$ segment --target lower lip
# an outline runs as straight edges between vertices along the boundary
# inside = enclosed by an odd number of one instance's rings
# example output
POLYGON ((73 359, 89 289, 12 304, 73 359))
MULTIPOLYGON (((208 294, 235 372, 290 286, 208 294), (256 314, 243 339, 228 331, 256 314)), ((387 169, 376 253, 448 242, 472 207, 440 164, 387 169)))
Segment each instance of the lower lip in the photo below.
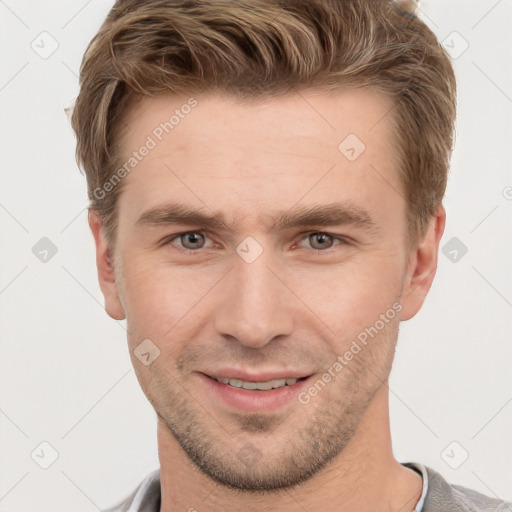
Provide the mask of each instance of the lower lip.
POLYGON ((308 383, 310 376, 306 379, 299 381, 296 384, 266 391, 254 390, 247 390, 222 383, 204 374, 198 373, 201 379, 214 396, 216 396, 226 404, 234 408, 249 412, 262 412, 273 411, 293 401, 308 383))

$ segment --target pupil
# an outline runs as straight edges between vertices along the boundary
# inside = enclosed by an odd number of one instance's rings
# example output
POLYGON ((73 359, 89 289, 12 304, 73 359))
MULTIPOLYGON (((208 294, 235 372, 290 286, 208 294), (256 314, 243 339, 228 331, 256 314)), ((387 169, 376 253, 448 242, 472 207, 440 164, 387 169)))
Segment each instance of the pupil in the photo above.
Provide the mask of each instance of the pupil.
MULTIPOLYGON (((321 244, 326 241, 326 240, 328 237, 328 235, 321 233, 317 233, 310 236, 315 237, 319 239, 320 239, 320 244, 321 244)), ((325 248, 325 243, 324 246, 325 248)))
MULTIPOLYGON (((184 236, 186 237, 190 237, 188 238, 191 239, 192 246, 194 244, 197 244, 199 241, 199 237, 202 236, 195 233, 192 234, 188 234, 184 236)), ((196 248, 198 247, 193 247, 196 248)))

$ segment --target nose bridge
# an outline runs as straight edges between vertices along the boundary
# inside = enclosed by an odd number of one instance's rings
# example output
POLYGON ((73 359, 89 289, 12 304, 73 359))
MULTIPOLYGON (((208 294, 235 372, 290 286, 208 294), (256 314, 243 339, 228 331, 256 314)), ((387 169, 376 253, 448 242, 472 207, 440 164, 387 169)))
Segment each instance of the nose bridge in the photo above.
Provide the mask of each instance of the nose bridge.
POLYGON ((221 335, 235 337, 241 344, 256 348, 264 346, 277 336, 290 334, 293 330, 292 293, 277 275, 279 266, 277 259, 272 257, 270 250, 264 250, 253 260, 255 247, 250 245, 250 240, 249 245, 239 244, 234 262, 234 267, 231 271, 215 314, 217 332, 221 335))

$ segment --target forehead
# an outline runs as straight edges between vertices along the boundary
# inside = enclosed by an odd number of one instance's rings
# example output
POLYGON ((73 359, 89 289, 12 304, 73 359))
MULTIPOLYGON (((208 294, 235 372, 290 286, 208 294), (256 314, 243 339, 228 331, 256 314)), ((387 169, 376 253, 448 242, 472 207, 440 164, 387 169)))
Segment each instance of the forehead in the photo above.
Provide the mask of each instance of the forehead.
MULTIPOLYGON (((298 129, 302 132, 318 135, 319 131, 328 130, 335 132, 351 129, 358 132, 362 138, 369 138, 371 132, 385 129, 386 122, 384 118, 391 119, 390 114, 394 104, 391 98, 369 87, 339 88, 327 91, 316 89, 296 90, 283 95, 250 97, 246 99, 241 99, 227 93, 210 91, 196 95, 178 95, 171 93, 163 93, 152 97, 146 96, 138 99, 137 102, 128 107, 125 119, 130 131, 126 141, 128 145, 143 133, 152 133, 161 123, 165 124, 170 121, 172 131, 183 132, 192 129, 198 134, 198 126, 190 122, 182 122, 188 118, 201 120, 203 133, 222 127, 234 132, 239 127, 246 127, 248 122, 257 129, 263 123, 270 129, 286 126, 289 130, 298 129), (293 123, 297 121, 308 121, 309 131, 306 125, 297 126, 293 123), (137 134, 137 126, 141 130, 137 134)), ((165 131, 164 136, 169 134, 169 130, 165 131)))
POLYGON ((216 211, 220 204, 235 211, 239 219, 249 212, 254 212, 254 219, 298 202, 315 204, 345 199, 352 203, 357 190, 359 202, 371 203, 378 195, 395 203, 400 200, 398 175, 391 116, 393 105, 390 99, 376 91, 367 88, 330 91, 297 91, 284 96, 245 101, 221 94, 208 93, 192 97, 167 94, 144 99, 132 108, 126 119, 128 129, 121 140, 125 157, 137 159, 125 178, 119 213, 133 224, 144 210, 176 199, 197 206, 212 204, 216 211))

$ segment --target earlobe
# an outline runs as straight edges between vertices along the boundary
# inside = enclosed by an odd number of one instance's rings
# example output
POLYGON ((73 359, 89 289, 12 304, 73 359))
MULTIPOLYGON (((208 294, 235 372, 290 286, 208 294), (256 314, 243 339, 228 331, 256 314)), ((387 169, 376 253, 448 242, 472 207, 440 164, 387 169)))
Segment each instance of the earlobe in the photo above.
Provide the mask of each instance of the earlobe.
POLYGON ((96 253, 96 263, 100 288, 103 294, 105 302, 105 309, 108 315, 114 319, 122 321, 125 317, 125 313, 119 295, 117 286, 114 266, 99 214, 96 210, 90 209, 88 216, 88 222, 95 241, 96 253))
POLYGON ((403 289, 401 301, 402 305, 402 309, 400 313, 400 320, 405 321, 415 316, 422 306, 431 287, 437 268, 439 246, 442 235, 444 231, 446 219, 446 213, 442 204, 430 220, 428 229, 424 237, 410 253, 403 284, 403 289))

